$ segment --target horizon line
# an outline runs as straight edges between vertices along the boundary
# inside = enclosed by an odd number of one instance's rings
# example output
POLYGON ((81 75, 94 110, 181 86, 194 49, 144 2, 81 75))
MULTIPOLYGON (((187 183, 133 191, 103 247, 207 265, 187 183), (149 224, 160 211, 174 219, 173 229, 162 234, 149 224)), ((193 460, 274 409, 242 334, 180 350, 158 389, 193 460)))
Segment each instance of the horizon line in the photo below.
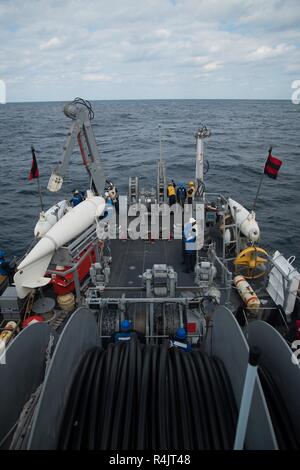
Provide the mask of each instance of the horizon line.
MULTIPOLYGON (((291 101, 290 98, 128 98, 102 99, 84 98, 90 101, 125 101, 291 101)), ((69 101, 73 101, 74 97, 72 100, 68 99, 42 100, 44 101, 36 100, 12 101, 8 101, 5 103, 0 103, 3 105, 7 104, 46 103, 57 103, 69 101)))

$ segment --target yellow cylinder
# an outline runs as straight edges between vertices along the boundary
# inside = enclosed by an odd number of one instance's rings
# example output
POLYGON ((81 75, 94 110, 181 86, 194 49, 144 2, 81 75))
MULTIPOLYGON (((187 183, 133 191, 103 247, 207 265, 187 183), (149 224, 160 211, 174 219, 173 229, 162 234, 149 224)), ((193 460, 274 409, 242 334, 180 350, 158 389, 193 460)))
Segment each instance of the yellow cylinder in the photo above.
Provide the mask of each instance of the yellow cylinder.
POLYGON ((6 343, 10 340, 13 335, 13 333, 17 326, 17 323, 13 321, 9 321, 5 326, 1 333, 0 334, 0 341, 2 341, 5 343, 6 343))
POLYGON ((75 298, 73 293, 67 293, 69 294, 62 295, 58 295, 57 297, 57 301, 59 305, 63 310, 68 311, 72 310, 74 308, 75 304, 75 298))
POLYGON ((251 310, 251 312, 257 314, 260 306, 260 301, 256 294, 250 285, 243 276, 239 275, 233 279, 234 284, 236 287, 238 291, 240 296, 243 300, 246 307, 246 308, 251 310))
POLYGON ((6 343, 10 340, 13 334, 14 333, 10 330, 3 330, 0 334, 0 341, 6 343))

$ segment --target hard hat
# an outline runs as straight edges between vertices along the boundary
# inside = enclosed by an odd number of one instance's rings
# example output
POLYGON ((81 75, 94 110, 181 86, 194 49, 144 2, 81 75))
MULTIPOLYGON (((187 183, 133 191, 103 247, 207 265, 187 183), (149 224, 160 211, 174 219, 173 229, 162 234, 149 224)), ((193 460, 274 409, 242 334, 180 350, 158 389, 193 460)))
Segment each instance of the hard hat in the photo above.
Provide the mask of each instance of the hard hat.
POLYGON ((0 250, 0 257, 2 260, 5 256, 5 252, 2 250, 0 250))
POLYGON ((189 220, 189 223, 192 224, 196 223, 196 221, 192 216, 189 220))
POLYGON ((186 339, 187 334, 185 328, 178 328, 176 332, 176 337, 180 339, 186 339))
POLYGON ((131 327, 132 326, 131 321, 130 321, 126 319, 121 321, 121 325, 120 325, 122 330, 129 330, 131 327))
POLYGON ((73 194, 76 195, 80 194, 79 193, 78 189, 77 191, 76 189, 73 194))
POLYGON ((191 181, 187 184, 191 187, 194 186, 195 182, 194 184, 194 181, 191 181))
POLYGON ((179 185, 180 186, 184 186, 184 183, 183 182, 179 182, 178 186, 179 185))

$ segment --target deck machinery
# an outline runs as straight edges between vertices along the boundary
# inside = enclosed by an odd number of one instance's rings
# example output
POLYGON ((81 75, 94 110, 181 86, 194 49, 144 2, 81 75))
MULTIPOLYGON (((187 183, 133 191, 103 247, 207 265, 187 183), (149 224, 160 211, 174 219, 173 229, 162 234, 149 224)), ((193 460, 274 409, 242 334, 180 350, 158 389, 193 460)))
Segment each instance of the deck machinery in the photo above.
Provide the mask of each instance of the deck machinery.
MULTIPOLYGON (((166 167, 161 155, 158 163, 156 189, 141 192, 137 175, 130 178, 127 197, 119 195, 118 214, 108 221, 107 214, 96 214, 92 223, 69 241, 55 248, 45 274, 47 278, 73 276, 75 305, 66 312, 57 304, 52 282, 42 287, 32 287, 25 298, 19 299, 17 285, 5 291, 0 299, 2 327, 8 319, 17 322, 13 338, 2 352, 0 370, 0 449, 52 449, 63 448, 86 449, 261 449, 298 448, 300 441, 300 370, 294 345, 297 310, 297 270, 277 252, 272 257, 259 247, 255 216, 233 200, 221 194, 205 192, 204 140, 211 133, 203 126, 195 133, 197 143, 194 198, 192 204, 169 212, 166 167), (184 272, 182 229, 191 216, 195 217, 198 231, 194 270, 190 273, 184 272), (53 300, 50 316, 19 331, 25 317, 34 311, 35 302, 53 300), (254 378, 254 388, 247 398, 249 364, 249 350, 257 347, 260 352, 258 372, 254 378), (191 350, 187 352, 170 346, 170 340, 180 326, 186 329, 191 350), (250 306, 238 288, 236 275, 243 276, 260 303, 250 306), (115 342, 114 337, 124 319, 131 320, 134 332, 129 342, 115 342), (89 257, 91 267, 84 277, 80 278, 79 267, 89 257)), ((65 107, 65 114, 73 120, 62 162, 50 178, 48 190, 59 191, 77 138, 85 167, 89 174, 93 197, 107 197, 103 165, 100 160, 91 126, 92 110, 89 103, 77 99, 65 107)))

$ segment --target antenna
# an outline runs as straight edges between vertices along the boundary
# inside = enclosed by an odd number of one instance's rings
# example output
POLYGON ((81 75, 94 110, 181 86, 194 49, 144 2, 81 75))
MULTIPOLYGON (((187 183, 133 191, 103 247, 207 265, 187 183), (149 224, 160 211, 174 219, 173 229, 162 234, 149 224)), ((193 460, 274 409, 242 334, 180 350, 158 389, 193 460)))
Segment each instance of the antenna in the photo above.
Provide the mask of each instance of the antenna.
POLYGON ((195 134, 196 142, 196 165, 195 176, 197 183, 197 195, 202 196, 204 189, 204 139, 210 137, 211 133, 204 124, 200 126, 195 134))
POLYGON ((157 163, 157 199, 159 202, 163 202, 167 201, 166 180, 166 176, 165 163, 163 159, 162 144, 161 129, 161 125, 158 126, 159 130, 159 134, 160 154, 160 159, 157 163))
POLYGON ((161 125, 158 126, 159 130, 159 137, 160 153, 160 161, 162 161, 162 145, 161 130, 161 125))

